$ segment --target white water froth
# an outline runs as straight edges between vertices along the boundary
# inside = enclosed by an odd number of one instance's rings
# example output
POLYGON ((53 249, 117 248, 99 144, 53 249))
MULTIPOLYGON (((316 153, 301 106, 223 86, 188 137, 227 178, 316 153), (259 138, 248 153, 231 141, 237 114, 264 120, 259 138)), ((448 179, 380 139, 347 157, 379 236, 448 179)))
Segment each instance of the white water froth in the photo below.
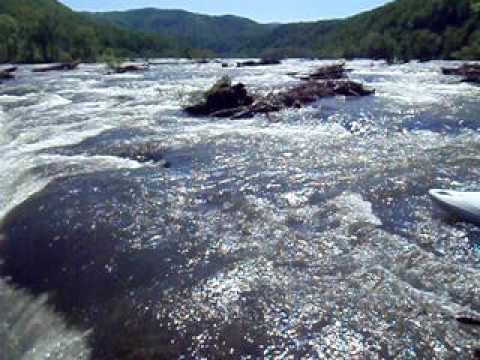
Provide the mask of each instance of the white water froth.
POLYGON ((0 336, 0 358, 7 360, 89 360, 91 352, 87 343, 89 332, 76 330, 68 327, 62 318, 47 307, 45 295, 36 299, 24 292, 13 288, 0 279, 0 336))
POLYGON ((347 223, 366 223, 378 226, 382 225, 381 221, 373 212, 371 203, 364 200, 360 194, 349 193, 345 193, 328 202, 327 206, 331 206, 336 208, 335 216, 340 219, 340 221, 347 223))
POLYGON ((33 105, 25 108, 25 110, 44 111, 54 108, 64 106, 71 104, 71 101, 59 95, 53 94, 41 94, 38 99, 38 104, 33 105))

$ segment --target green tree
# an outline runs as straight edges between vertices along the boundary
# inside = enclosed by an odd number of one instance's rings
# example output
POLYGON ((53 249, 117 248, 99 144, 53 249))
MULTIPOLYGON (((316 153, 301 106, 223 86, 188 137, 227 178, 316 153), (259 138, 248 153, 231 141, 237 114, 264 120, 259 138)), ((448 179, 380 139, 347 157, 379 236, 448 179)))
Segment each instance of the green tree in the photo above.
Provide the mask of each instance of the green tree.
POLYGON ((97 56, 100 45, 95 30, 91 27, 85 26, 81 26, 76 29, 72 36, 72 49, 71 53, 73 58, 77 59, 81 59, 84 61, 95 61, 97 56))
POLYGON ((479 60, 480 58, 480 31, 476 31, 470 36, 469 41, 469 45, 463 47, 458 51, 453 54, 453 57, 458 59, 473 60, 479 60))
POLYGON ((421 30, 414 32, 411 41, 411 53, 412 57, 420 60, 421 61, 425 61, 430 60, 435 58, 439 55, 441 47, 442 40, 439 36, 427 30, 421 30))
POLYGON ((215 58, 216 56, 215 52, 211 50, 207 49, 202 49, 189 48, 185 49, 184 55, 186 58, 193 59, 208 59, 215 58))
POLYGON ((14 60, 16 55, 16 47, 17 33, 18 29, 16 20, 12 17, 8 15, 0 15, 0 62, 8 62, 14 60))
POLYGON ((388 61, 392 61, 395 55, 396 41, 387 33, 382 35, 378 33, 374 32, 370 33, 363 39, 362 44, 363 51, 366 57, 374 59, 385 59, 388 61))
POLYGON ((448 59, 452 58, 454 53, 457 52, 464 43, 467 36, 466 32, 464 28, 448 27, 443 36, 442 58, 448 59))
POLYGON ((478 12, 480 12, 480 0, 472 0, 471 2, 471 6, 473 10, 473 11, 478 12))

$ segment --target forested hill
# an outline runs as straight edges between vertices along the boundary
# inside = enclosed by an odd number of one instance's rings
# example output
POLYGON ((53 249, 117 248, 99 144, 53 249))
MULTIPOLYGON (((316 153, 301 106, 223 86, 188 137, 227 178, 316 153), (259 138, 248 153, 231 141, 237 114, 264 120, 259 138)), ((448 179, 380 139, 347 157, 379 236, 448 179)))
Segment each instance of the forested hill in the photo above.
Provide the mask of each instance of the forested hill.
POLYGON ((75 12, 55 0, 0 0, 0 62, 48 62, 78 59, 85 61, 99 60, 106 53, 124 57, 136 56, 151 57, 157 56, 194 57, 233 56, 265 57, 280 56, 298 57, 345 58, 361 57, 405 60, 414 59, 425 60, 439 58, 480 59, 480 0, 397 0, 376 9, 346 19, 281 25, 263 24, 235 16, 208 16, 173 10, 145 9, 121 12, 85 14, 75 12))
POLYGON ((166 38, 157 34, 143 34, 130 30, 121 29, 110 24, 102 24, 92 21, 89 17, 75 12, 55 0, 0 0, 0 62, 43 62, 66 61, 73 59, 81 59, 85 61, 93 61, 98 59, 105 53, 115 53, 119 56, 143 55, 148 56, 163 56, 176 55, 181 51, 178 42, 166 38))
POLYGON ((186 40, 196 47, 205 48, 224 56, 255 56, 272 55, 298 57, 307 56, 328 58, 347 57, 362 57, 407 60, 412 59, 453 58, 480 59, 480 19, 474 5, 480 0, 396 0, 374 10, 341 20, 288 24, 276 26, 259 24, 245 19, 234 17, 213 17, 178 11, 147 9, 123 12, 92 14, 95 18, 109 21, 122 27, 174 36, 186 40))
POLYGON ((182 40, 194 48, 201 49, 207 49, 221 56, 242 55, 242 48, 246 55, 253 55, 252 50, 248 48, 249 41, 268 35, 275 25, 264 25, 245 18, 230 15, 224 16, 211 16, 196 14, 181 10, 164 10, 147 8, 122 12, 90 13, 95 19, 108 21, 116 25, 130 29, 153 33, 157 33, 182 40))
POLYGON ((453 58, 480 59, 480 21, 478 0, 397 0, 376 9, 330 24, 323 22, 308 24, 294 24, 281 26, 259 42, 257 48, 263 50, 267 45, 279 50, 290 49, 297 44, 308 54, 320 57, 359 57, 396 59, 403 60, 416 59, 425 60, 437 58, 449 59, 453 58))

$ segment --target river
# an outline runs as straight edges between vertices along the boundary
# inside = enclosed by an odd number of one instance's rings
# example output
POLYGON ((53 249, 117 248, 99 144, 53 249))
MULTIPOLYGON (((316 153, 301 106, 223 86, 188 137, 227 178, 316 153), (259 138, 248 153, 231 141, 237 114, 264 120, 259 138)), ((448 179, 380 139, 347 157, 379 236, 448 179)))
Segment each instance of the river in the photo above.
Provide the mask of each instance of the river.
POLYGON ((7 249, 2 272, 9 284, 0 283, 0 339, 9 352, 6 359, 171 359, 175 358, 378 359, 471 359, 480 342, 480 328, 456 322, 456 315, 480 317, 480 230, 471 224, 457 223, 436 208, 427 195, 429 188, 444 188, 479 191, 480 185, 480 88, 440 74, 441 61, 388 66, 382 62, 349 61, 350 78, 377 90, 373 97, 324 99, 311 106, 247 120, 191 118, 180 110, 192 94, 205 90, 225 73, 257 94, 281 90, 300 82, 288 73, 312 71, 327 61, 287 60, 282 65, 256 68, 221 68, 219 63, 195 64, 179 61, 156 65, 144 73, 106 76, 103 65, 84 65, 72 72, 31 73, 29 65, 21 68, 15 81, 0 84, 0 216, 3 220, 0 244, 7 249))

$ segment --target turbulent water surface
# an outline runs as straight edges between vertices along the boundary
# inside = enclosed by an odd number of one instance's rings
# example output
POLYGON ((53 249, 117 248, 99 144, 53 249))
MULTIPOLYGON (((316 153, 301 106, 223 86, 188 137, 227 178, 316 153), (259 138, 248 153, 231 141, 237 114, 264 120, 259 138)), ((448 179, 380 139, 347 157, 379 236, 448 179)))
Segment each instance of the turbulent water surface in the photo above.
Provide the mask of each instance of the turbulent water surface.
POLYGON ((86 65, 73 72, 31 74, 28 67, 18 73, 18 80, 0 85, 0 215, 3 219, 0 247, 4 249, 3 272, 11 285, 0 283, 0 345, 8 348, 10 358, 99 359, 248 358, 377 359, 471 359, 480 344, 480 328, 456 322, 456 315, 480 318, 480 229, 454 221, 434 207, 426 192, 431 188, 480 189, 480 88, 440 75, 441 62, 392 66, 366 61, 349 62, 350 77, 378 90, 374 97, 325 99, 308 108, 243 121, 187 117, 180 109, 191 94, 208 88, 220 76, 227 73, 256 93, 282 90, 299 82, 287 73, 312 71, 322 62, 291 60, 269 68, 221 68, 219 64, 157 64, 144 74, 105 76, 104 66, 86 65), (50 329, 49 343, 44 340, 46 331, 31 330, 38 321, 50 329), (43 294, 50 294, 47 306, 43 294), (33 295, 12 288, 23 288, 33 295))

